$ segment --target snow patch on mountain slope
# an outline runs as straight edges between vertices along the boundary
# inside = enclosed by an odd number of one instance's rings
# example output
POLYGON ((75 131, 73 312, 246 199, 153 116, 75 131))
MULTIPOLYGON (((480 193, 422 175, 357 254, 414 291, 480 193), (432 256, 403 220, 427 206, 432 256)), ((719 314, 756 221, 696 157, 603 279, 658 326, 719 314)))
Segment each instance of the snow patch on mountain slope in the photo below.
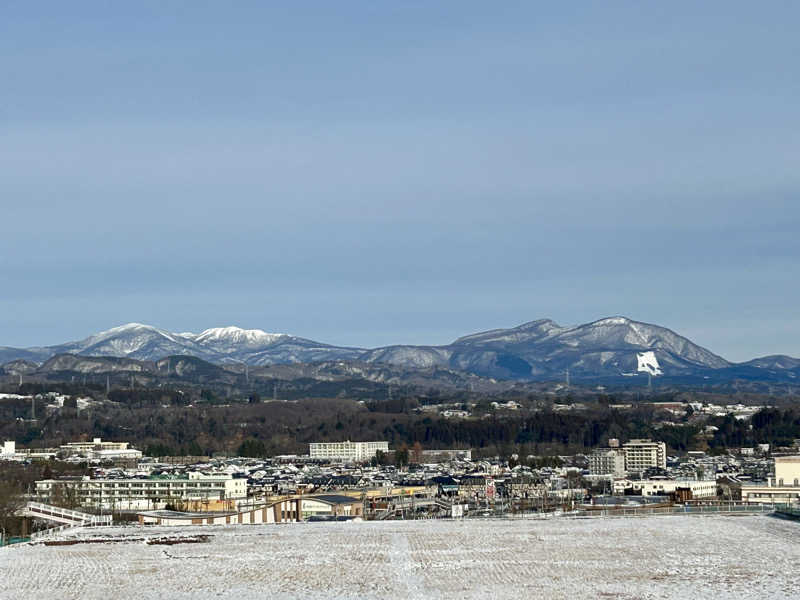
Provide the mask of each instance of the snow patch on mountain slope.
POLYGON ((642 352, 637 353, 638 366, 637 369, 638 372, 645 372, 655 376, 663 375, 663 372, 653 351, 642 352))

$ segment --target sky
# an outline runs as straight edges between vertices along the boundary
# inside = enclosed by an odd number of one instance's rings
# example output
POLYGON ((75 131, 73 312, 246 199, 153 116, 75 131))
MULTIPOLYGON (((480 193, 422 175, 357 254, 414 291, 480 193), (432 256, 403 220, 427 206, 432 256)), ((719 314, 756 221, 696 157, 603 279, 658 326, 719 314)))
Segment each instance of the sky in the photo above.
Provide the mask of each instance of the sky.
POLYGON ((792 2, 609 3, 459 2, 0 2, 0 345, 20 347, 60 343, 135 320, 178 332, 230 325, 288 333, 336 344, 369 347, 398 343, 442 344, 468 333, 546 318, 573 325, 617 314, 666 326, 732 361, 779 353, 800 356, 800 35, 800 5, 792 2))

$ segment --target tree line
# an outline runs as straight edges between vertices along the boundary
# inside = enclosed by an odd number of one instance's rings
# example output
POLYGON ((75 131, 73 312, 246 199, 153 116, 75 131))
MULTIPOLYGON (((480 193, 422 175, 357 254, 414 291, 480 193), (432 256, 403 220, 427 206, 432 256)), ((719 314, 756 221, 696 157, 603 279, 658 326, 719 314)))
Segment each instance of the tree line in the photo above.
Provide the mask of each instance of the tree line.
MULTIPOLYGON (((691 421, 665 426, 651 407, 619 412, 600 402, 586 410, 559 412, 544 408, 514 412, 488 411, 482 418, 448 419, 420 409, 420 402, 414 398, 389 399, 365 403, 339 398, 312 398, 294 402, 263 402, 255 395, 241 403, 226 405, 185 405, 174 391, 143 389, 121 396, 114 397, 122 401, 83 411, 64 409, 47 414, 37 408, 37 422, 13 418, 0 418, 0 439, 13 439, 26 446, 51 447, 67 442, 95 437, 132 442, 149 455, 208 455, 219 453, 264 456, 307 453, 310 441, 387 440, 394 449, 419 443, 423 448, 472 448, 480 453, 561 454, 580 452, 606 444, 609 438, 627 439, 647 437, 666 442, 672 451, 750 446, 760 442, 787 446, 800 436, 800 416, 796 408, 761 410, 749 422, 721 416, 705 422, 718 428, 711 436, 691 421)), ((11 400, 0 403, 0 415, 30 412, 30 401, 11 400)))

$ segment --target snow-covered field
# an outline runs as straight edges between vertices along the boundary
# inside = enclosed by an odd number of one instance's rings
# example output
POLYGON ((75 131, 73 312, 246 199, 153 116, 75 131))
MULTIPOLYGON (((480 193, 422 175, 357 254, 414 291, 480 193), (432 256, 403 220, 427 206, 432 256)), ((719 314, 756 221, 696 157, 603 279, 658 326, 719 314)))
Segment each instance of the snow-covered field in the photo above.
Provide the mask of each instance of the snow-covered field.
POLYGON ((601 520, 492 520, 364 522, 174 528, 108 528, 79 531, 64 539, 110 538, 118 541, 64 546, 26 545, 0 550, 0 599, 190 599, 235 598, 241 600, 272 598, 681 598, 734 598, 795 599, 800 597, 800 523, 763 516, 722 517, 684 517, 679 516, 601 520), (142 538, 193 537, 209 533, 209 542, 151 546, 142 538))

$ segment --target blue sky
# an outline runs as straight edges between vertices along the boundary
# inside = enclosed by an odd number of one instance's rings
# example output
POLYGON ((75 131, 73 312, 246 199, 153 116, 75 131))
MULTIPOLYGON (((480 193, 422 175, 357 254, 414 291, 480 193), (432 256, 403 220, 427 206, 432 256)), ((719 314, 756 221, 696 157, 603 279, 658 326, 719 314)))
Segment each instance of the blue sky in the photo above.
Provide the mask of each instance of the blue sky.
POLYGON ((463 2, 1 3, 0 14, 0 345, 26 346, 61 342, 133 320, 181 331, 233 324, 295 334, 338 344, 445 343, 465 333, 547 317, 568 325, 619 314, 669 327, 733 361, 776 352, 800 356, 800 192, 800 37, 796 32, 800 11, 795 3, 568 3, 476 3, 463 2))

